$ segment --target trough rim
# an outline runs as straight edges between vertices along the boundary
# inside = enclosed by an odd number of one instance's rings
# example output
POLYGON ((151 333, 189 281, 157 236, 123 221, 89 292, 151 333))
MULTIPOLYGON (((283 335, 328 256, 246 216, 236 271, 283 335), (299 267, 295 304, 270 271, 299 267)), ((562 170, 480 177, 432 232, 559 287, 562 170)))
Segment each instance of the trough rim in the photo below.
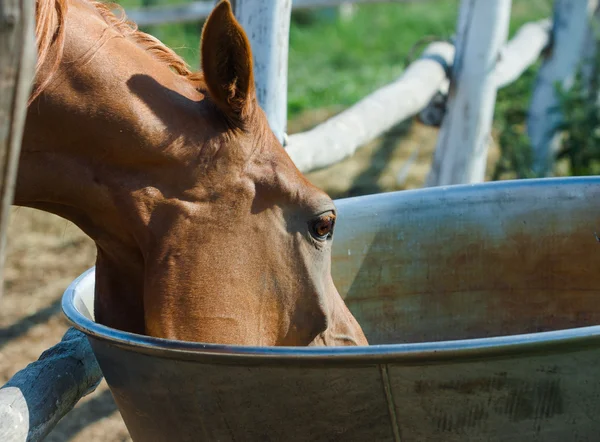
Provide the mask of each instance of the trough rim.
MULTIPOLYGON (((96 339, 128 351, 171 359, 230 364, 274 364, 345 365, 365 365, 380 364, 409 365, 434 363, 464 362, 475 359, 505 358, 547 355, 558 352, 574 352, 600 348, 600 325, 580 327, 550 331, 469 339, 436 341, 421 343, 386 344, 349 347, 262 347, 200 343, 158 338, 121 331, 104 326, 85 317, 75 306, 77 291, 82 284, 93 285, 95 266, 80 275, 68 286, 62 298, 62 310, 71 324, 86 335, 93 345, 96 339)), ((390 192, 409 194, 450 190, 468 193, 474 189, 527 187, 539 185, 576 184, 600 185, 600 177, 564 177, 505 181, 476 184, 458 185, 390 192)), ((343 200, 383 197, 386 193, 349 198, 343 200)))

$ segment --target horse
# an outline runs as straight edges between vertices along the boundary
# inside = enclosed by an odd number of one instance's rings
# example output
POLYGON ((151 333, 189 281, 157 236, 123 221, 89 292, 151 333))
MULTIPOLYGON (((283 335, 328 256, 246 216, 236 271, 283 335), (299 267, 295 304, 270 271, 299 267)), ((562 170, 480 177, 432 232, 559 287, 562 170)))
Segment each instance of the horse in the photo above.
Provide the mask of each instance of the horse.
POLYGON ((204 24, 200 45, 202 72, 195 72, 178 56, 157 39, 138 30, 118 6, 87 0, 36 0, 37 66, 26 118, 14 203, 56 214, 76 224, 96 243, 95 321, 114 329, 161 338, 230 345, 275 346, 329 346, 368 345, 361 328, 336 289, 331 274, 331 251, 336 215, 335 205, 328 195, 311 184, 299 171, 272 132, 257 99, 253 75, 252 53, 248 38, 234 16, 228 0, 218 3, 204 24))

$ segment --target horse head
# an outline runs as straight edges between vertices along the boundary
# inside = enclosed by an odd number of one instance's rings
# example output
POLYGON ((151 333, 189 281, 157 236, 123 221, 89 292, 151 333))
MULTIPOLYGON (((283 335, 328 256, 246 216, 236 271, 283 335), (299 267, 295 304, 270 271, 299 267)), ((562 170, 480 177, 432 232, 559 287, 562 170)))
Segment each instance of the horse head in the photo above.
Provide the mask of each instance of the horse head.
POLYGON ((64 58, 48 79, 57 57, 48 56, 36 83, 45 85, 29 108, 17 188, 16 203, 51 211, 75 222, 95 240, 98 247, 95 318, 104 325, 159 337, 211 343, 250 345, 366 345, 363 332, 338 293, 331 276, 331 250, 337 213, 332 200, 303 177, 274 135, 258 103, 254 84, 251 47, 244 31, 237 22, 227 0, 220 1, 206 21, 201 40, 202 75, 187 72, 174 54, 155 39, 128 26, 101 6, 91 7, 86 0, 70 0, 64 11, 64 48, 52 51, 64 58))

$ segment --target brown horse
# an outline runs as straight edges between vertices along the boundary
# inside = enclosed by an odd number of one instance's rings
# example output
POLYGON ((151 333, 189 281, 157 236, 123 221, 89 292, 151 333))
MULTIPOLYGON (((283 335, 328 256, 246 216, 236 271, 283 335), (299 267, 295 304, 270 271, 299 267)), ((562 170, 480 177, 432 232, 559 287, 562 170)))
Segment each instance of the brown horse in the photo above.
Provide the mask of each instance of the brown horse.
POLYGON ((94 240, 97 246, 95 320, 112 328, 159 337, 214 343, 249 345, 365 345, 367 339, 335 288, 330 273, 331 247, 335 216, 333 201, 302 176, 270 130, 255 94, 251 50, 246 35, 233 16, 228 0, 219 3, 205 23, 201 45, 202 73, 192 73, 183 61, 162 43, 111 12, 115 7, 83 0, 37 0, 36 30, 39 58, 26 124, 14 203, 51 212, 74 222, 94 240))

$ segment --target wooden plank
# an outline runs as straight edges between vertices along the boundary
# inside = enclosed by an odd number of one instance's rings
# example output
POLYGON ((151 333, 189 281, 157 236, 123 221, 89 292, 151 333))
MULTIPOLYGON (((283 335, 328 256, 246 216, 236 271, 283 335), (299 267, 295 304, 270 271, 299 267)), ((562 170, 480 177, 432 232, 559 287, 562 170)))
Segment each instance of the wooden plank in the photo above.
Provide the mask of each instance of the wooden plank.
POLYGON ((496 80, 493 75, 498 61, 501 56, 501 50, 507 38, 511 7, 511 0, 500 0, 493 2, 486 0, 462 0, 459 14, 457 38, 457 51, 447 106, 447 112, 439 135, 431 171, 426 181, 426 186, 431 186, 481 182, 484 178, 489 140, 497 87, 496 80))
POLYGON ((81 398, 95 390, 102 378, 102 375, 86 336, 71 327, 64 336, 60 343, 45 351, 38 360, 16 374, 0 390, 0 441, 4 442, 41 441, 54 427, 63 416, 72 409, 81 398))
POLYGON ((598 0, 556 0, 554 4, 554 12, 553 45, 551 54, 545 61, 539 71, 528 114, 527 123, 527 131, 533 148, 534 160, 533 168, 535 173, 541 176, 551 175, 552 161, 552 156, 558 145, 555 128, 561 121, 561 114, 556 109, 558 102, 555 86, 557 82, 567 87, 573 80, 576 69, 584 54, 586 38, 590 31, 590 16, 598 4, 598 0))
MULTIPOLYGON (((35 69, 34 4, 33 0, 1 0, 0 5, 0 282, 2 281, 6 239, 6 232, 14 191, 17 167, 25 119, 28 98, 35 69)), ((2 293, 2 284, 0 283, 0 296, 2 293)))
POLYGON ((271 128, 279 140, 283 142, 287 123, 287 82, 290 21, 292 5, 291 0, 280 0, 276 2, 269 0, 237 0, 235 13, 238 20, 248 35, 252 49, 254 61, 254 71, 258 100, 266 114, 271 128))
POLYGON ((286 150, 301 171, 306 172, 333 164, 353 154, 356 149, 378 136, 399 122, 417 113, 426 106, 439 89, 446 77, 446 72, 454 57, 454 48, 450 43, 438 42, 430 45, 419 59, 410 65, 401 77, 392 83, 379 89, 361 100, 353 106, 309 131, 291 135, 286 150))

